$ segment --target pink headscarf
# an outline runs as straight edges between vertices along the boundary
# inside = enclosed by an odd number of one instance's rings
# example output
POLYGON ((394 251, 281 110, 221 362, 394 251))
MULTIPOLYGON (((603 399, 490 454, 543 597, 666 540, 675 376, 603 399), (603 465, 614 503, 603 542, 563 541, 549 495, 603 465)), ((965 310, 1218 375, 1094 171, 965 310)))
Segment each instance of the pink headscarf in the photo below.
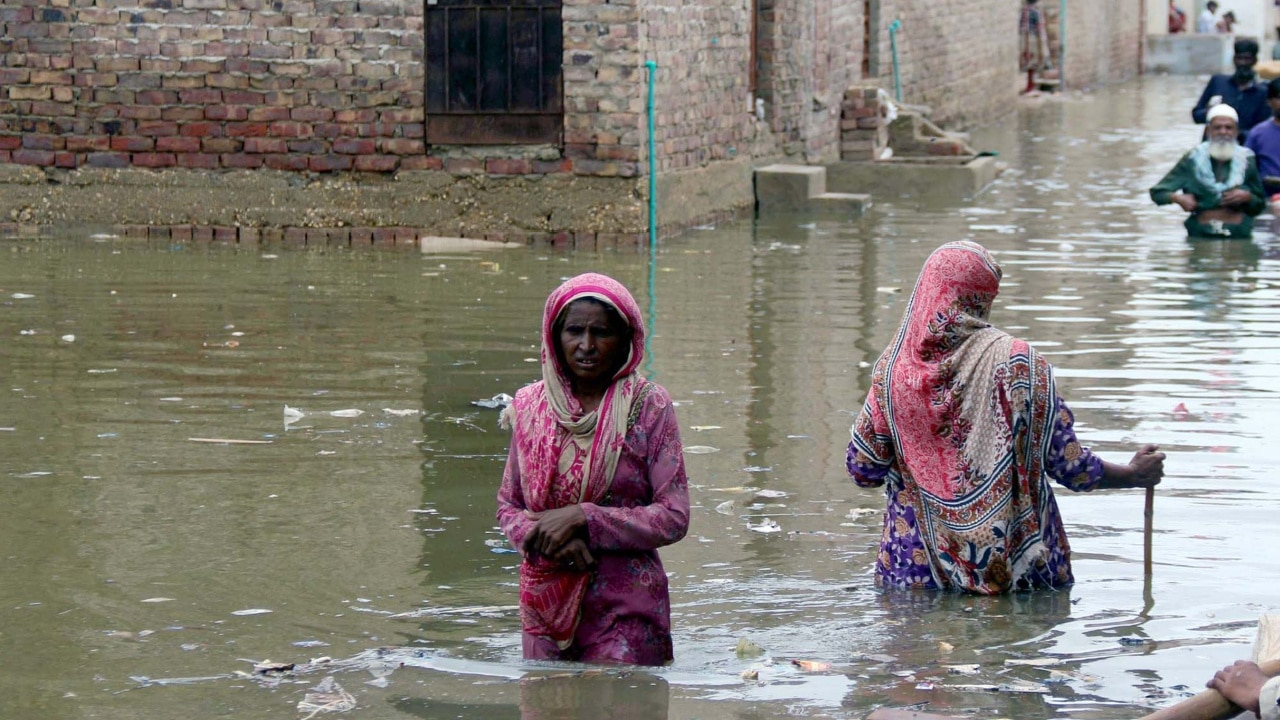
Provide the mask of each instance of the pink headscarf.
MULTIPOLYGON (((606 275, 586 273, 566 281, 549 295, 544 311, 540 354, 543 380, 518 390, 510 410, 523 496, 528 510, 539 512, 586 502, 600 502, 612 481, 622 449, 633 404, 647 382, 636 373, 644 352, 644 327, 638 305, 624 286, 606 275), (561 362, 555 325, 572 301, 593 297, 615 309, 630 328, 631 338, 627 360, 616 374, 597 409, 586 414, 572 392, 572 383, 561 362)), ((590 573, 568 570, 542 557, 525 557, 521 567, 521 614, 524 631, 553 639, 564 649, 572 643, 590 573)))

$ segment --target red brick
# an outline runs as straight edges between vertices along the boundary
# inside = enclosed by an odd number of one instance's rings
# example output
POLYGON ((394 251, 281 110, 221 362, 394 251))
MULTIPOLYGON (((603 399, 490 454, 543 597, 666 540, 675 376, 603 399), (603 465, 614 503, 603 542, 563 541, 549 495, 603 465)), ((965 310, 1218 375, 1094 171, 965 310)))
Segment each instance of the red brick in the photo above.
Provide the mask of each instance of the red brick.
POLYGON ((395 156, 379 155, 362 155, 355 158, 355 170, 363 172, 395 172, 399 163, 399 158, 395 156))
POLYGON ((257 106, 262 105, 264 101, 262 93, 249 91, 233 90, 223 90, 224 102, 234 105, 257 106))
POLYGON ((210 122, 187 122, 180 125, 180 134, 185 136, 200 137, 220 137, 224 135, 222 124, 210 122))
POLYGON ((248 116, 248 108, 239 106, 223 105, 213 105, 205 108, 205 118, 211 120, 218 120, 241 121, 246 120, 248 116))
POLYGON ((172 105, 177 103, 178 95, 176 92, 167 90, 145 90, 135 93, 135 102, 146 105, 172 105))
POLYGON ((197 105, 217 105, 222 103, 222 91, 214 89, 189 89, 180 91, 178 94, 181 101, 186 104, 197 105))
POLYGON ((287 244, 305 245, 306 241, 306 229, 304 228, 291 226, 284 229, 283 242, 287 244))
POLYGON ((499 175, 520 175, 529 174, 532 169, 530 161, 525 159, 490 159, 485 162, 485 171, 490 174, 499 175))
POLYGON ((22 137, 22 148, 32 150, 49 150, 62 149, 65 145, 65 140, 51 135, 37 134, 29 134, 22 137))
POLYGON ((192 242, 212 242, 214 235, 213 228, 208 226, 192 226, 192 242))
POLYGON ((66 147, 68 151, 77 152, 106 151, 110 149, 110 138, 106 136, 68 136, 66 139, 66 147))
POLYGON ((200 121, 204 119, 204 109, 201 107, 184 107, 178 106, 174 107, 163 108, 161 116, 163 120, 187 122, 188 121, 200 121))
POLYGON ((386 228, 381 227, 373 229, 372 238, 373 245, 393 245, 396 241, 396 233, 394 228, 386 228))
POLYGON ((30 72, 29 68, 18 68, 0 67, 0 86, 6 86, 20 84, 24 84, 29 82, 30 72))
POLYGON ((174 225, 169 228, 171 240, 180 241, 188 241, 192 240, 193 234, 193 227, 190 225, 174 225))
POLYGON ((135 153, 132 157, 132 162, 134 166, 151 168, 164 167, 173 167, 176 163, 176 159, 174 154, 170 153, 135 153))
POLYGON ((274 121, 287 121, 290 117, 290 110, 286 107, 257 107, 250 109, 247 119, 251 122, 274 121))
POLYGON ((311 125, 306 123, 284 121, 286 122, 272 122, 269 126, 269 134, 272 136, 287 137, 311 137, 313 133, 311 125))
POLYGON ((181 153, 176 156, 179 166, 194 169, 217 169, 219 166, 219 156, 215 154, 193 153, 181 153))
POLYGON ((333 155, 331 154, 312 157, 309 162, 309 169, 316 172, 327 172, 347 170, 351 169, 353 162, 352 156, 346 155, 333 155))
POLYGON ((381 141, 381 148, 383 152, 402 155, 416 155, 425 153, 425 142, 418 140, 399 138, 389 138, 381 141))
POLYGON ((292 120, 304 122, 327 122, 333 120, 334 112, 332 109, 321 107, 299 107, 292 109, 290 115, 292 120))
POLYGON ((82 87, 108 87, 115 86, 118 81, 118 75, 115 73, 87 72, 78 74, 74 78, 75 85, 82 87))
POLYGON ((550 174, 571 173, 573 170, 573 160, 566 158, 555 161, 534 161, 532 168, 533 172, 539 174, 550 174))
POLYGON ((225 127, 226 134, 231 137, 265 137, 268 133, 268 123, 263 122, 259 123, 254 123, 244 122, 242 123, 227 123, 225 127))
POLYGON ((297 172, 309 170, 309 163, 310 157, 306 155, 286 154, 280 155, 265 155, 264 158, 266 167, 276 170, 299 171, 297 172))
POLYGON ((400 170, 442 170, 444 165, 442 158, 426 156, 410 156, 401 158, 400 170))
POLYGON ((178 134, 178 127, 177 123, 169 121, 142 121, 137 124, 135 132, 140 135, 149 136, 173 136, 178 134))
POLYGON ((42 150, 19 149, 13 151, 11 155, 12 162, 23 165, 50 166, 54 164, 55 158, 55 153, 50 150, 42 150))
POLYGON ((132 152, 148 152, 153 150, 155 141, 149 138, 135 137, 122 137, 118 136, 111 139, 111 149, 115 151, 132 152))
POLYGON ((22 147, 22 137, 17 135, 0 135, 0 150, 14 150, 22 147))
POLYGON ((258 227, 239 227, 237 234, 237 241, 242 244, 256 244, 260 242, 261 238, 261 233, 258 227))
POLYGON ((373 228, 369 227, 354 227, 350 229, 350 241, 352 245, 371 245, 373 240, 373 228))
POLYGON ((247 137, 244 143, 244 153, 272 153, 279 154, 288 152, 288 145, 286 140, 279 138, 247 137))
POLYGON ((161 137, 156 140, 156 150, 162 152, 193 153, 199 152, 201 148, 201 140, 197 137, 161 137))
POLYGON ((155 240, 167 240, 171 238, 171 228, 166 226, 150 226, 148 229, 148 238, 155 240))
POLYGON ((120 115, 125 118, 140 120, 161 120, 161 111, 160 106, 128 105, 120 108, 120 115))
POLYGON ((215 226, 213 229, 213 240, 219 242, 235 242, 238 237, 238 232, 236 227, 215 226))
POLYGON ((376 152, 376 142, 372 139, 365 139, 345 138, 337 138, 332 144, 332 148, 333 152, 341 154, 357 154, 364 155, 376 152))

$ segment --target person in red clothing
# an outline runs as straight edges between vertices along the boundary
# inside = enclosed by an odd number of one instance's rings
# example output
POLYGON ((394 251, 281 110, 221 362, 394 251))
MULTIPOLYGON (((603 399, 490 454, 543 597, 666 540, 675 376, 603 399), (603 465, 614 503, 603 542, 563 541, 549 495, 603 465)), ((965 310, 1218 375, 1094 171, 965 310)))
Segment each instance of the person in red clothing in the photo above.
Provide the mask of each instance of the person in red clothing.
POLYGON ((1173 34, 1186 32, 1186 27, 1187 17, 1185 12, 1176 6, 1174 0, 1169 0, 1168 19, 1168 33, 1173 34))

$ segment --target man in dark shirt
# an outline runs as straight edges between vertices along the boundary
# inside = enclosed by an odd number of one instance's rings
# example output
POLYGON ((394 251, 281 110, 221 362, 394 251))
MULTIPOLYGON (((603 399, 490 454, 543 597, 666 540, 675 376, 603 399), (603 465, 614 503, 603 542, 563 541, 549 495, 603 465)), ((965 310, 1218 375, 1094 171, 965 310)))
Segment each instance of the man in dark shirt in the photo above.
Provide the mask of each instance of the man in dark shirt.
POLYGON ((1257 82, 1254 67, 1257 61, 1259 47, 1256 41, 1242 38, 1234 43, 1234 73, 1213 75, 1192 112, 1194 123, 1205 124, 1207 111, 1214 105, 1224 102, 1235 109, 1239 117, 1239 138, 1242 143, 1254 125, 1268 120, 1272 114, 1266 100, 1266 82, 1257 82))

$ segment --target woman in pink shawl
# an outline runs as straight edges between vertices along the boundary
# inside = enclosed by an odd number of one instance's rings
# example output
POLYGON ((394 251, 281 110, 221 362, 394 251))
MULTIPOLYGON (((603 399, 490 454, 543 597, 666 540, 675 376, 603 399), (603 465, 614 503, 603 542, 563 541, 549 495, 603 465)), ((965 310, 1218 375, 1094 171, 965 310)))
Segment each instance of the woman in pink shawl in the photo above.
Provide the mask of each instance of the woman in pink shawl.
POLYGON ((1048 478, 1074 491, 1155 486, 1162 479, 1164 455, 1153 444, 1143 447, 1126 466, 1105 462, 1079 444, 1073 431, 1073 415, 1057 391, 1051 366, 1034 348, 990 325, 987 320, 1001 280, 1001 268, 986 249, 973 242, 953 242, 938 248, 925 263, 896 336, 873 367, 872 387, 852 430, 846 468, 861 487, 885 486, 887 506, 875 578, 881 587, 953 589, 985 594, 1072 584, 1070 550, 1048 478))
POLYGON ((673 660, 668 582, 656 549, 680 540, 687 532, 689 511, 687 482, 677 420, 667 390, 637 375, 644 348, 644 329, 638 306, 628 291, 610 277, 590 273, 571 278, 551 293, 544 309, 541 352, 542 380, 519 390, 503 418, 514 431, 498 500, 498 522, 511 544, 521 552, 520 603, 524 658, 658 665, 673 660))

